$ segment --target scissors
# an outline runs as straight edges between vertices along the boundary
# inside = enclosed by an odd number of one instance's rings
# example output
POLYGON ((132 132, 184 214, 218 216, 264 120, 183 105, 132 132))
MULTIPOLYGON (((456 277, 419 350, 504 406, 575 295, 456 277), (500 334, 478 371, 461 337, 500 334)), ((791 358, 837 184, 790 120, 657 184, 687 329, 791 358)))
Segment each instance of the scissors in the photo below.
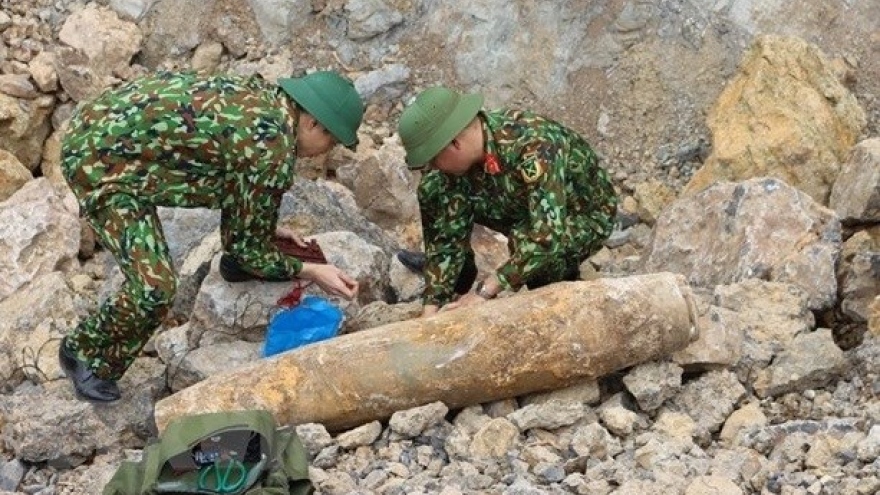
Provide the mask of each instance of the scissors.
POLYGON ((227 461, 220 460, 202 467, 199 471, 197 486, 199 490, 202 490, 220 494, 233 494, 238 492, 245 484, 247 480, 247 469, 241 461, 233 459, 227 461), (213 472, 213 476, 209 475, 213 472))

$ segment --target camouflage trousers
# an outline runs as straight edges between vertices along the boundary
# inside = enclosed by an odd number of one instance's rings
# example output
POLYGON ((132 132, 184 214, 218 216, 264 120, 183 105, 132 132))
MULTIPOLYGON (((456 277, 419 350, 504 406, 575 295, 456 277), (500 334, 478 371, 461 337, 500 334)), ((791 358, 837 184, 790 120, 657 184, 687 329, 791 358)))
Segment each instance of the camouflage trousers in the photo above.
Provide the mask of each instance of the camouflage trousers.
MULTIPOLYGON (((177 278, 155 206, 142 203, 130 195, 118 193, 106 199, 106 205, 96 211, 84 212, 88 221, 96 233, 102 245, 114 255, 125 279, 119 290, 102 303, 98 311, 80 323, 67 337, 70 348, 88 362, 97 376, 104 379, 118 380, 133 362, 156 328, 168 313, 177 288, 177 278)), ((80 197, 82 192, 76 184, 71 184, 76 195, 80 197)))
POLYGON ((247 261, 249 267, 269 275, 294 273, 297 261, 267 248, 265 241, 274 233, 281 196, 293 181, 295 134, 298 115, 292 102, 278 86, 255 77, 159 72, 115 88, 80 106, 70 119, 69 130, 62 143, 62 171, 78 200, 82 213, 95 230, 103 246, 113 254, 126 279, 119 291, 103 302, 98 311, 79 324, 68 337, 69 347, 103 379, 119 379, 169 311, 178 281, 155 207, 203 207, 222 211, 221 233, 224 249, 247 261))

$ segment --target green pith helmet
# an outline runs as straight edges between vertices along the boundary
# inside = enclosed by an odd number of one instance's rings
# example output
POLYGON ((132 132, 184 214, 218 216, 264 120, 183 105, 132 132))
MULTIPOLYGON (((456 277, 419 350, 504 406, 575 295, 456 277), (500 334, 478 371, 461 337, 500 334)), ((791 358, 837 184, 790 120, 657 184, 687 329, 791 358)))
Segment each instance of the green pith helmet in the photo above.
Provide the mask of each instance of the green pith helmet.
POLYGON ((447 146, 476 116, 483 104, 483 96, 479 94, 462 94, 445 87, 434 87, 421 92, 409 106, 402 113, 399 120, 398 132, 406 152, 406 161, 410 168, 419 168, 431 160, 447 146))
POLYGON ((364 114, 364 105, 352 82, 334 71, 318 71, 299 78, 280 78, 277 83, 282 89, 321 124, 341 143, 347 147, 353 147, 358 143, 357 132, 364 114))

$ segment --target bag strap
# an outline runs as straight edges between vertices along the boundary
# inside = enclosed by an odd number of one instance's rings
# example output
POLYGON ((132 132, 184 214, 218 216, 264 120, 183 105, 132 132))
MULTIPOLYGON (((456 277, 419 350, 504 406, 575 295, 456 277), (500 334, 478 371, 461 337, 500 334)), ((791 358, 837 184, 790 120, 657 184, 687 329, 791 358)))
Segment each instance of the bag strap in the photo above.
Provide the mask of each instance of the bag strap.
POLYGON ((294 431, 286 427, 278 430, 276 434, 280 450, 277 457, 271 463, 266 477, 261 486, 248 491, 245 495, 309 495, 314 493, 314 487, 308 475, 308 459, 306 451, 299 438, 294 431))

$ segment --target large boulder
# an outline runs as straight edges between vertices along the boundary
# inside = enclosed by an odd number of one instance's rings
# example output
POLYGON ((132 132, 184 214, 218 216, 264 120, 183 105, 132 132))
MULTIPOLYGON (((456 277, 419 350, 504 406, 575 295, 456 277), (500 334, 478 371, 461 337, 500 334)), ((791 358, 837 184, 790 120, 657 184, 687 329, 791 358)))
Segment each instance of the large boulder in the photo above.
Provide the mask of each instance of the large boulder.
POLYGON ((7 200, 0 203, 0 301, 39 276, 56 270, 66 262, 76 259, 80 243, 80 227, 77 207, 72 195, 55 189, 48 179, 40 178, 29 182, 7 200))
POLYGON ((776 177, 805 192, 818 202, 827 206, 832 186, 837 178, 840 167, 866 125, 866 116, 855 97, 837 79, 831 65, 817 47, 800 39, 776 36, 757 37, 741 63, 739 74, 730 82, 709 113, 708 123, 713 135, 713 152, 685 188, 685 193, 697 193, 719 181, 736 181, 765 176, 776 177))
POLYGON ((56 68, 62 88, 76 101, 82 101, 96 96, 104 89, 118 80, 130 74, 129 64, 136 53, 140 51, 143 38, 140 28, 132 22, 120 19, 113 10, 90 3, 83 8, 74 12, 68 17, 58 33, 58 38, 67 46, 60 50, 56 68))
POLYGON ((654 238, 649 246, 644 268, 648 272, 666 270, 684 274, 693 285, 704 287, 729 284, 751 278, 790 283, 799 287, 809 295, 809 306, 814 309, 831 307, 836 299, 835 265, 839 257, 842 240, 841 224, 834 212, 818 203, 802 192, 777 179, 759 178, 738 183, 722 182, 696 195, 682 197, 661 213, 655 226, 654 238))

